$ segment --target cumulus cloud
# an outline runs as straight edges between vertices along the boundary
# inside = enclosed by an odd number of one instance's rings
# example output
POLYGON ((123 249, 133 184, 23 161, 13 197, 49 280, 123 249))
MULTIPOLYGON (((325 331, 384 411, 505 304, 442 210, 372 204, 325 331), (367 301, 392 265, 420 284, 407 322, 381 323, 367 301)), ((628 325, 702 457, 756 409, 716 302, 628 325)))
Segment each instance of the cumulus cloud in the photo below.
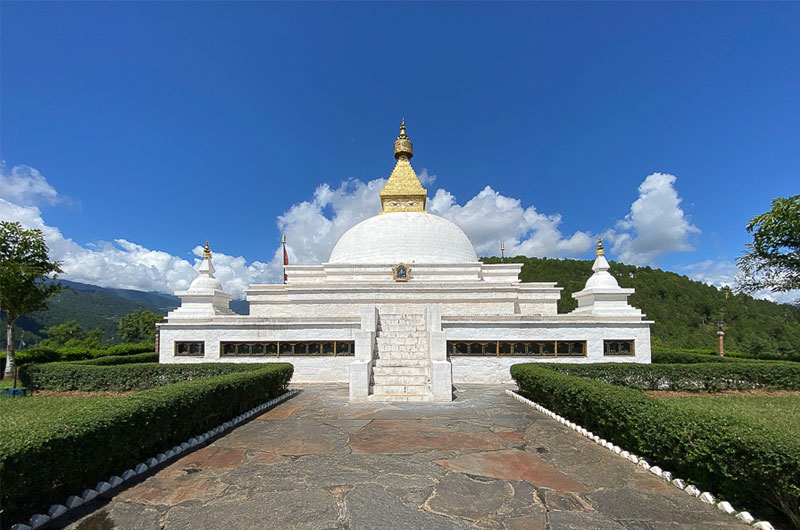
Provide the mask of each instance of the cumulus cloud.
POLYGON ((54 205, 59 199, 56 191, 39 171, 26 165, 18 165, 7 171, 4 165, 0 165, 0 197, 14 204, 25 206, 29 206, 46 202, 54 205))
MULTIPOLYGON (((46 224, 37 204, 56 204, 61 199, 55 190, 37 170, 26 166, 16 166, 9 171, 0 165, 0 218, 20 221, 26 226, 42 229, 54 258, 63 261, 64 278, 102 286, 168 292, 187 288, 196 275, 202 250, 199 246, 192 250, 195 257, 188 260, 123 239, 83 246, 64 236, 59 229, 46 224)), ((527 205, 488 186, 462 204, 447 190, 438 188, 428 201, 428 211, 454 221, 465 231, 480 255, 498 255, 500 241, 504 241, 507 255, 566 257, 584 257, 593 248, 595 235, 587 231, 561 232, 561 214, 540 212, 532 205, 527 205)), ((287 236, 287 249, 291 264, 318 264, 327 260, 335 244, 344 232, 359 222, 376 214, 380 208, 379 192, 385 184, 385 178, 366 182, 352 178, 335 187, 328 184, 319 185, 309 200, 294 204, 276 219, 277 228, 287 236)), ((700 231, 689 223, 680 206, 674 176, 656 173, 647 177, 639 188, 639 196, 626 216, 604 234, 612 246, 615 259, 636 264, 648 263, 662 253, 690 250, 689 236, 700 231)), ((241 256, 232 256, 213 248, 216 274, 227 291, 241 298, 249 284, 279 282, 282 277, 282 248, 277 246, 267 261, 248 262, 241 256)), ((419 177, 429 187, 437 178, 424 169, 419 177)))
POLYGON ((631 206, 630 212, 611 229, 606 231, 603 236, 612 246, 612 254, 620 261, 636 265, 651 263, 661 254, 695 250, 690 242, 691 235, 700 233, 700 229, 691 224, 680 206, 681 200, 674 185, 676 180, 674 175, 662 173, 653 173, 645 178, 644 182, 638 188, 639 196, 631 206))
POLYGON ((479 255, 498 255, 500 242, 504 241, 508 255, 547 256, 555 257, 578 256, 584 253, 592 246, 593 238, 589 233, 578 231, 568 237, 564 236, 558 228, 562 217, 558 214, 547 215, 537 212, 534 206, 524 208, 520 200, 504 196, 487 185, 482 191, 463 205, 459 205, 452 194, 443 189, 439 189, 427 205, 431 212, 451 220, 462 228, 469 237, 479 255))
MULTIPOLYGON (((675 268, 692 279, 719 288, 725 287, 736 288, 736 276, 741 272, 733 261, 720 261, 706 260, 700 262, 679 266, 675 268)), ((754 298, 767 300, 779 303, 796 304, 800 298, 800 290, 774 293, 766 289, 752 294, 754 298)))

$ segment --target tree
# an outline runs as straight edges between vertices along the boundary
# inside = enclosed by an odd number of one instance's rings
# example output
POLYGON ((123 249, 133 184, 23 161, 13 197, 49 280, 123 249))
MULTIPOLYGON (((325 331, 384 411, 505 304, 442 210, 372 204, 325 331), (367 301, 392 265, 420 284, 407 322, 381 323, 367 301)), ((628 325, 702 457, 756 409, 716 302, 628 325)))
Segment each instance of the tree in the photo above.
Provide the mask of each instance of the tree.
POLYGON ((24 229, 19 222, 0 221, 0 310, 5 311, 7 330, 6 365, 3 379, 13 377, 15 369, 15 358, 13 346, 13 334, 14 324, 18 317, 26 313, 45 308, 47 299, 59 291, 61 286, 50 282, 61 270, 59 262, 49 260, 48 250, 41 229, 24 229))
POLYGON ((753 233, 753 244, 746 244, 747 250, 737 263, 742 273, 737 278, 739 292, 751 293, 763 289, 768 289, 773 292, 782 292, 800 288, 800 194, 787 198, 777 198, 773 200, 771 210, 753 218, 746 227, 747 231, 753 233))
POLYGON ((156 329, 155 324, 163 321, 163 315, 151 311, 143 310, 137 310, 121 318, 119 322, 119 331, 123 340, 127 342, 151 342, 155 340, 156 329))
POLYGON ((59 348, 64 347, 80 347, 90 349, 100 349, 107 346, 102 336, 104 332, 99 328, 86 332, 77 321, 73 320, 42 330, 47 337, 38 343, 39 347, 59 348))

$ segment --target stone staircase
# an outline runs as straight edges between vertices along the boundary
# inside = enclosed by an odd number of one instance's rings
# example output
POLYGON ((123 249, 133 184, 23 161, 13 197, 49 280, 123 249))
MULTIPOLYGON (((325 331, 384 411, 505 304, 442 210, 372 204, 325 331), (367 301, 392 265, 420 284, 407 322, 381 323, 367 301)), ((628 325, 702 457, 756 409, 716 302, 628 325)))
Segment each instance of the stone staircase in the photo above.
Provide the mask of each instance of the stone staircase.
POLYGON ((428 351, 428 338, 423 314, 380 314, 376 334, 376 345, 369 399, 373 401, 432 401, 430 362, 428 351))

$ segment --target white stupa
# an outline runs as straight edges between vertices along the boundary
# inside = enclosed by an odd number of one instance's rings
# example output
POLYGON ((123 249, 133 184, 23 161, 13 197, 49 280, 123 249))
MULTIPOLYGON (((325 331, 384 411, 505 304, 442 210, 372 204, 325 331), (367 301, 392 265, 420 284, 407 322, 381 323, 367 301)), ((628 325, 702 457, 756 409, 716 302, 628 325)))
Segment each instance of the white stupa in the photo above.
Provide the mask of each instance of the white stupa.
POLYGON ((561 289, 551 282, 520 283, 521 263, 481 264, 468 237, 455 223, 425 211, 427 195, 410 164, 414 149, 403 124, 394 146, 396 165, 380 195, 382 211, 349 229, 337 242, 328 261, 320 265, 293 265, 285 267, 286 283, 254 285, 246 292, 251 314, 244 316, 232 314, 226 307, 231 298, 215 280, 208 247, 197 279, 187 291, 176 292, 183 302, 160 327, 160 362, 292 362, 295 382, 349 382, 351 400, 392 401, 451 401, 454 383, 509 383, 511 365, 520 362, 650 362, 650 324, 639 311, 626 303, 633 290, 621 288, 611 274, 601 245, 586 289, 574 294, 579 308, 567 315, 556 312, 561 289))

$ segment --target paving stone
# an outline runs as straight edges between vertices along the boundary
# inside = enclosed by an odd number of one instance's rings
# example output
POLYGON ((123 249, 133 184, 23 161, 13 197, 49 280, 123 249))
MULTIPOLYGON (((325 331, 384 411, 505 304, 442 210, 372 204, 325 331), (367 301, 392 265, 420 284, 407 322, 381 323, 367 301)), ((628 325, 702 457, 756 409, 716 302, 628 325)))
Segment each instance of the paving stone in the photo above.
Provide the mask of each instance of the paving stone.
POLYGON ((539 457, 527 452, 514 449, 508 450, 476 453, 460 456, 454 459, 438 462, 449 470, 465 473, 515 481, 524 480, 534 485, 563 491, 584 492, 588 491, 583 485, 546 463, 539 457))
POLYGON ((334 496, 325 490, 317 489, 301 489, 293 491, 288 491, 278 495, 262 493, 252 495, 246 499, 236 496, 213 503, 200 506, 177 506, 170 509, 164 519, 164 530, 201 530, 273 528, 278 529, 287 528, 309 530, 324 530, 336 528, 339 515, 339 510, 334 496))
POLYGON ((371 484, 357 485, 344 497, 344 503, 346 518, 349 528, 363 530, 416 530, 420 529, 433 530, 451 530, 469 528, 466 524, 446 517, 421 510, 416 507, 407 505, 398 497, 388 492, 380 486, 371 484))
MULTIPOLYGON (((106 505, 70 524, 71 530, 148 529, 184 530, 273 528, 354 529, 448 529, 465 528, 530 530, 591 529, 672 530, 742 528, 746 525, 691 496, 543 414, 505 394, 504 387, 484 385, 458 385, 456 402, 399 404, 349 403, 347 385, 305 385, 294 398, 217 437, 209 446, 183 452, 140 483, 122 482, 106 505)), ((92 509, 94 501, 78 510, 92 509)))

